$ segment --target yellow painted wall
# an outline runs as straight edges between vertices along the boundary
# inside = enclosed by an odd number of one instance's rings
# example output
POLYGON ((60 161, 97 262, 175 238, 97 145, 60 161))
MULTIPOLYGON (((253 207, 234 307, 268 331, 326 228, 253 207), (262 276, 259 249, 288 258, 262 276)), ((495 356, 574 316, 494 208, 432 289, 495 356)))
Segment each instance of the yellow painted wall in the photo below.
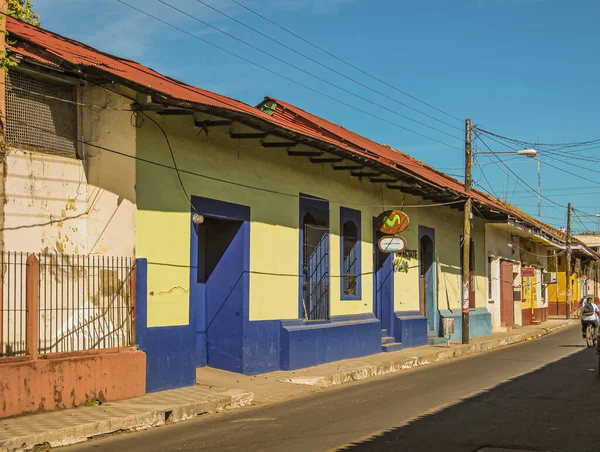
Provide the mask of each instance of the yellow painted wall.
MULTIPOLYGON (((558 269, 557 276, 558 284, 553 284, 548 287, 548 300, 551 304, 553 302, 566 303, 566 260, 564 254, 558 257, 558 269), (558 291, 558 298, 557 295, 557 289, 558 291)), ((582 288, 582 282, 581 277, 582 273, 581 269, 575 269, 573 266, 571 276, 571 301, 572 307, 576 305, 583 295, 582 288)), ((555 271, 554 257, 548 259, 549 271, 555 271)))
MULTIPOLYGON (((181 174, 187 193, 248 206, 251 213, 250 238, 250 320, 293 319, 298 317, 299 192, 330 200, 330 311, 332 316, 373 312, 372 239, 372 217, 379 215, 387 206, 419 204, 422 200, 351 176, 348 171, 334 171, 330 164, 312 165, 307 157, 289 157, 285 149, 262 148, 258 139, 231 140, 228 128, 211 128, 208 136, 193 127, 193 117, 156 117, 168 134, 178 167, 207 176, 181 174), (362 300, 340 300, 340 231, 339 216, 340 206, 361 210, 362 227, 362 300), (290 194, 286 196, 227 183, 215 178, 290 194)), ((137 161, 137 256, 148 258, 148 326, 182 325, 188 323, 189 281, 190 207, 173 170, 137 161)), ((422 224, 436 229, 438 277, 438 299, 445 301, 441 308, 446 308, 446 293, 451 293, 450 306, 459 308, 458 274, 462 213, 448 207, 406 208, 412 223, 405 233, 409 249, 418 249, 418 225, 422 224)), ((141 158, 172 166, 171 156, 160 130, 147 120, 142 128, 138 129, 137 152, 141 158)), ((409 273, 395 273, 395 310, 419 310, 417 260, 411 259, 409 273)), ((485 307, 484 238, 482 225, 475 221, 474 236, 477 248, 477 305, 485 307)), ((236 132, 245 131, 238 125, 233 125, 236 132)))

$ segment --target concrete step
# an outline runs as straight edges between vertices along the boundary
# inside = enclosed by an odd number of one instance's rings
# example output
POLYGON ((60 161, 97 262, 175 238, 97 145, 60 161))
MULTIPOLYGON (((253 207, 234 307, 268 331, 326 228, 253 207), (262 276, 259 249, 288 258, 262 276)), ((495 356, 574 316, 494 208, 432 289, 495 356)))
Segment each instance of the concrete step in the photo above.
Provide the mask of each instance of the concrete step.
POLYGON ((442 344, 446 343, 446 339, 443 337, 430 336, 427 340, 427 345, 435 345, 442 344))
POLYGON ((387 344, 395 342, 395 338, 391 336, 384 336, 386 337, 382 337, 382 345, 385 344, 387 344))
POLYGON ((387 329, 381 329, 381 336, 384 337, 388 337, 388 333, 387 329))
POLYGON ((388 343, 382 344, 382 352, 392 352, 400 350, 404 348, 402 343, 394 342, 390 343, 388 343))

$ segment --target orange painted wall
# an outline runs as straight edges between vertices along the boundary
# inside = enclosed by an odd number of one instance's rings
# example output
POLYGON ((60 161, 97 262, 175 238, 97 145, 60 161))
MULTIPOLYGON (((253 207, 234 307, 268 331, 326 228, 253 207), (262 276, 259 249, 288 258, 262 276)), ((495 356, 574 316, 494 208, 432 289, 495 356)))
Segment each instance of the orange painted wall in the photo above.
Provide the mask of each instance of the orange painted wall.
POLYGON ((145 394, 146 357, 144 352, 131 349, 121 349, 113 351, 48 359, 40 359, 16 362, 0 362, 0 418, 26 413, 72 408, 84 404, 86 400, 98 399, 102 401, 107 401, 135 397, 145 394))

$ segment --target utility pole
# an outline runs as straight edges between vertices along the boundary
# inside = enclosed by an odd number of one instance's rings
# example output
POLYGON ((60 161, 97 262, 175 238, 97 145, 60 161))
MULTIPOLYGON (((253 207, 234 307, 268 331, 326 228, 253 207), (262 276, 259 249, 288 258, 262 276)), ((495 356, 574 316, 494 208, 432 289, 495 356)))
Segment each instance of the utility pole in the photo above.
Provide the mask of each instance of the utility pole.
POLYGON ((538 164, 538 190, 537 194, 538 198, 538 220, 541 221, 541 162, 540 155, 538 152, 537 156, 538 164))
POLYGON ((570 317, 571 301, 571 213, 572 209, 571 207, 571 203, 568 203, 567 227, 566 236, 566 318, 569 319, 570 317))
POLYGON ((471 199, 472 173, 472 142, 471 137, 472 125, 470 119, 466 119, 465 130, 465 187, 466 199, 464 209, 463 254, 462 285, 462 344, 469 344, 469 334, 470 280, 470 259, 471 225, 472 197, 471 199))

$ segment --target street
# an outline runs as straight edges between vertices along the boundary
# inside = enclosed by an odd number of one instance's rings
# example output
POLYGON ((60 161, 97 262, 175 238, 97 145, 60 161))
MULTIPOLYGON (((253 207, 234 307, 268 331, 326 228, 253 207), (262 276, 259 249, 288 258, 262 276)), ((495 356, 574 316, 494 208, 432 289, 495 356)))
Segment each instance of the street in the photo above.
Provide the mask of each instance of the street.
POLYGON ((541 339, 487 353, 347 385, 283 403, 259 406, 207 417, 136 433, 112 436, 65 448, 65 452, 95 450, 160 451, 238 450, 249 451, 317 451, 333 449, 365 450, 451 451, 497 450, 501 448, 521 450, 576 451, 597 450, 598 426, 596 415, 599 396, 598 360, 593 350, 586 349, 578 327, 574 326, 541 339))

